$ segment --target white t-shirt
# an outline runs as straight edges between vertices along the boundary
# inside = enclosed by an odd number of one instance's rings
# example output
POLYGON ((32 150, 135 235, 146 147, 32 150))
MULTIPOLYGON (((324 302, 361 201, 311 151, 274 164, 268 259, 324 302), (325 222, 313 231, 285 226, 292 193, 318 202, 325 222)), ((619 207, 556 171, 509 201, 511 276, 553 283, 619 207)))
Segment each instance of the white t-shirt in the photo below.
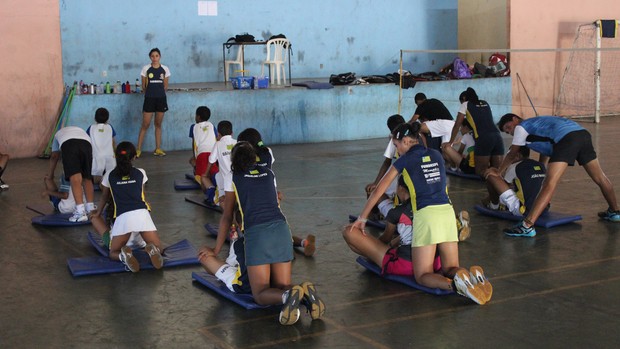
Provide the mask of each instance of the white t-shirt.
POLYGON ((431 137, 442 137, 442 143, 450 142, 453 126, 454 128, 455 121, 442 119, 438 119, 436 120, 428 121, 424 123, 428 128, 431 133, 431 137))
POLYGON ((471 133, 466 133, 468 134, 463 135, 461 139, 461 144, 464 145, 463 155, 467 156, 472 150, 473 152, 473 148, 475 145, 475 141, 471 133))
POLYGON ((194 153, 196 157, 201 153, 212 152, 216 142, 217 142, 215 131, 212 123, 208 121, 204 121, 199 123, 194 124, 192 130, 192 134, 194 142, 194 153))
POLYGON ((522 126, 518 125, 514 128, 513 140, 512 141, 512 145, 523 146, 527 145, 526 144, 526 140, 529 134, 522 126))
POLYGON ((52 146, 52 152, 60 151, 62 144, 66 141, 70 139, 82 139, 90 142, 90 138, 86 132, 82 129, 78 127, 74 126, 68 126, 61 129, 56 132, 52 146))
POLYGON ((229 134, 220 138, 220 140, 216 142, 215 146, 209 157, 209 162, 213 164, 217 161, 219 170, 221 173, 224 180, 224 184, 223 187, 225 191, 232 192, 234 191, 232 183, 231 160, 231 151, 234 146, 238 141, 234 139, 229 134))
POLYGON ((464 114, 465 115, 467 114, 467 110, 468 102, 466 101, 467 102, 463 102, 459 108, 458 113, 464 114))
POLYGON ((388 144, 384 153, 384 157, 393 160, 397 158, 397 150, 391 138, 388 144))

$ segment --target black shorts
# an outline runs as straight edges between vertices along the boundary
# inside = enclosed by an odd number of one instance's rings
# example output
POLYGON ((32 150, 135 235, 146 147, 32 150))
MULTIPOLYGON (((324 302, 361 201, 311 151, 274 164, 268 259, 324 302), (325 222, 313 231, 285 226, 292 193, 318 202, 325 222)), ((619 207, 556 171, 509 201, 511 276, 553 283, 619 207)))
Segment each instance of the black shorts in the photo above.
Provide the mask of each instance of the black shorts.
POLYGON ((479 134, 478 138, 475 139, 474 152, 475 156, 503 156, 505 153, 503 140, 499 132, 487 132, 483 134, 479 134))
POLYGON ((469 160, 466 158, 464 158, 459 165, 459 167, 463 173, 468 174, 475 174, 475 168, 469 166, 469 160))
POLYGON ((430 134, 427 134, 426 136, 427 144, 428 148, 435 149, 441 152, 442 137, 441 136, 437 137, 431 137, 430 134))
POLYGON ((92 179, 91 169, 92 165, 92 147, 90 142, 82 139, 69 139, 62 144, 61 149, 61 154, 65 179, 69 180, 72 175, 80 173, 84 179, 92 179))
POLYGON ((572 131, 566 135, 557 143, 553 145, 553 153, 550 158, 549 162, 563 162, 567 163, 571 166, 574 165, 575 159, 582 166, 597 158, 596 153, 593 147, 590 133, 586 130, 572 131))
POLYGON ((167 98, 165 97, 145 97, 143 107, 143 112, 151 113, 156 112, 164 112, 168 111, 167 98))

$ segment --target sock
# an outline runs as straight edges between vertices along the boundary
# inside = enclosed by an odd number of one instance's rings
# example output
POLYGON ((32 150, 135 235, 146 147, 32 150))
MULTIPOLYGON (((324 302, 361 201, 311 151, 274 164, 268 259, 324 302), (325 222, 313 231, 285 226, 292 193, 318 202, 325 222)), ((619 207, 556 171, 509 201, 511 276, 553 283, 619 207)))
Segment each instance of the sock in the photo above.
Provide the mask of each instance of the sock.
POLYGON ((496 204, 491 202, 489 204, 489 208, 496 210, 499 208, 499 203, 496 204))
POLYGON ((85 208, 84 204, 79 204, 81 205, 76 205, 75 212, 79 213, 83 213, 85 212, 85 208))
POLYGON ((300 245, 301 247, 305 247, 307 245, 307 241, 306 239, 302 239, 300 245))

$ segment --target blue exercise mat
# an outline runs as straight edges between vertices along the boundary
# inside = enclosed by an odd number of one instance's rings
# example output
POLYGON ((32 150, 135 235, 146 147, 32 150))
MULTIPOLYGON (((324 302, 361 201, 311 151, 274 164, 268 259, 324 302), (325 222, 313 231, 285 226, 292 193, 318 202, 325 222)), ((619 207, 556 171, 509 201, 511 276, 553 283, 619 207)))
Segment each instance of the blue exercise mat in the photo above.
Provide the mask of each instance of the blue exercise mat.
MULTIPOLYGON (((109 259, 109 250, 103 246, 103 242, 99 235, 89 232, 88 239, 102 256, 95 256, 75 258, 70 258, 66 261, 73 276, 79 276, 126 272, 125 265, 119 261, 114 261, 109 259)), ((163 268, 184 265, 191 265, 200 264, 197 256, 198 252, 188 240, 184 239, 163 249, 162 254, 164 258, 163 268)), ((145 270, 154 269, 150 261, 148 254, 142 249, 134 249, 134 255, 139 261, 141 270, 145 270)))
MULTIPOLYGON (((209 234, 210 235, 216 238, 217 239, 219 226, 213 224, 207 223, 206 225, 205 223, 205 228, 209 234)), ((228 234, 226 237, 226 242, 230 242, 230 237, 228 234)))
POLYGON ((36 216, 32 218, 32 224, 46 226, 54 226, 58 227, 77 226, 86 225, 92 223, 88 220, 83 222, 70 222, 69 219, 72 215, 71 213, 64 214, 58 213, 52 213, 54 214, 42 215, 36 216))
POLYGON ((234 293, 227 288, 224 283, 219 280, 214 276, 206 272, 192 272, 192 279, 207 287, 221 296, 249 310, 254 309, 261 309, 271 307, 270 305, 258 305, 254 300, 251 294, 234 293))
POLYGON ((192 196, 187 196, 185 197, 185 201, 204 207, 218 212, 221 213, 223 209, 219 206, 211 204, 206 203, 205 200, 205 196, 203 195, 194 195, 192 196))
MULTIPOLYGON (((535 223, 535 226, 549 228, 577 221, 582 219, 582 215, 573 215, 547 211, 548 212, 540 216, 535 223)), ((510 211, 493 210, 480 205, 476 205, 475 208, 479 213, 490 216, 512 221, 521 221, 523 217, 513 215, 510 211)))
POLYGON ((381 268, 375 264, 371 261, 359 255, 355 261, 363 267, 377 275, 378 275, 385 279, 403 284, 422 291, 428 293, 436 295, 449 295, 455 293, 452 291, 435 288, 431 288, 418 284, 415 280, 413 276, 410 277, 404 276, 387 274, 381 275, 381 268))
POLYGON ((327 82, 306 81, 302 81, 304 82, 297 82, 292 84, 292 86, 295 86, 306 87, 309 89, 332 89, 333 85, 327 82))
POLYGON ((194 180, 195 182, 195 177, 194 175, 190 173, 186 173, 185 176, 185 178, 189 180, 194 180))
POLYGON ((448 168, 446 168, 446 173, 449 175, 451 175, 464 178, 478 180, 482 180, 484 179, 476 174, 469 174, 459 171, 455 171, 451 170, 448 168))
MULTIPOLYGON (((386 224, 382 221, 368 220, 366 223, 367 226, 371 226, 382 230, 385 230, 386 224)), ((354 222, 357 220, 358 216, 350 215, 349 216, 349 220, 350 222, 354 222)))
POLYGON ((174 189, 177 190, 192 190, 201 189, 201 188, 200 184, 193 179, 189 179, 183 178, 185 179, 175 179, 174 182, 174 189))

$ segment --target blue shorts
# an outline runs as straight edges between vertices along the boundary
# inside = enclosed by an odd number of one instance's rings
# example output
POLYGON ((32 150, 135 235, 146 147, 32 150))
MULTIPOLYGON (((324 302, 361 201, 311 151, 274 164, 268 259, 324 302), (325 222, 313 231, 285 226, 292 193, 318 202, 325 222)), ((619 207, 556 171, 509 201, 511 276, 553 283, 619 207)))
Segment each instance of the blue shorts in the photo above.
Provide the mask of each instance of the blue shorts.
POLYGON ((255 225, 244 230, 246 266, 253 266, 277 263, 288 262, 293 260, 293 245, 291 232, 287 222, 283 220, 255 225))
POLYGON ((503 140, 500 132, 487 132, 483 134, 479 134, 478 138, 475 139, 474 152, 474 156, 503 156, 505 153, 503 140))

